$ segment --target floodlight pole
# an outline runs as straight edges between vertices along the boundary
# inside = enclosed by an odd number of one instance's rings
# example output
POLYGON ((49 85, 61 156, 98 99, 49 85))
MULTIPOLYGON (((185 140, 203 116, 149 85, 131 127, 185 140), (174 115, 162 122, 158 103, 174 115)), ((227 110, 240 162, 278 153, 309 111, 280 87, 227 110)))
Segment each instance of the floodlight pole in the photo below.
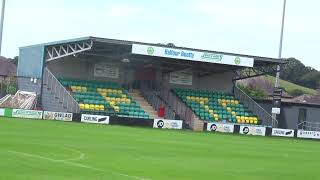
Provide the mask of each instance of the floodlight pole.
POLYGON ((0 27, 0 56, 2 55, 1 53, 2 51, 1 52, 2 48, 2 43, 3 31, 4 21, 5 7, 5 0, 2 0, 1 16, 0 27))
MULTIPOLYGON (((278 58, 281 59, 282 55, 283 38, 284 30, 285 17, 286 7, 286 0, 284 0, 283 8, 282 21, 281 32, 280 36, 279 53, 278 58)), ((281 68, 279 64, 277 67, 277 71, 275 83, 275 89, 280 87, 280 72, 281 68)), ((277 115, 277 114, 272 113, 272 119, 273 117, 272 123, 274 127, 274 119, 276 119, 277 115)), ((279 107, 280 109, 280 104, 279 107)))

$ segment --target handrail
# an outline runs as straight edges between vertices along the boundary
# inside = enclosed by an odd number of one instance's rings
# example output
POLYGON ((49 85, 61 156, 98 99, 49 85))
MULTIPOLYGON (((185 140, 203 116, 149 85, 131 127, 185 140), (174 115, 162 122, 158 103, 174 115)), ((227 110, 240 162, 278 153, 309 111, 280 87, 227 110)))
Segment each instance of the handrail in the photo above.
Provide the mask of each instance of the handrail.
POLYGON ((168 105, 172 107, 172 109, 174 109, 177 115, 178 114, 180 116, 181 120, 184 120, 185 124, 189 125, 191 128, 195 117, 195 115, 193 111, 179 98, 169 89, 161 85, 159 85, 157 90, 156 91, 158 96, 162 98, 164 101, 168 103, 168 105))
POLYGON ((263 120, 263 125, 271 126, 274 127, 278 127, 278 120, 272 117, 272 115, 268 112, 261 106, 248 95, 236 85, 235 86, 234 90, 234 95, 238 98, 239 98, 241 102, 248 106, 249 110, 253 111, 257 116, 263 120))
POLYGON ((302 122, 297 125, 297 129, 305 130, 314 131, 320 131, 320 122, 314 122, 304 121, 302 122))
POLYGON ((167 119, 175 119, 175 117, 174 110, 163 100, 150 88, 145 84, 143 83, 141 83, 141 87, 140 89, 142 94, 147 101, 148 101, 158 112, 162 104, 163 106, 164 104, 166 110, 165 117, 167 119))
POLYGON ((68 112, 79 113, 80 111, 79 105, 78 103, 69 92, 64 87, 59 81, 50 71, 48 68, 45 68, 44 75, 43 80, 44 78, 44 82, 46 82, 47 86, 50 87, 50 88, 53 93, 62 103, 62 105, 66 105, 66 108, 68 112))

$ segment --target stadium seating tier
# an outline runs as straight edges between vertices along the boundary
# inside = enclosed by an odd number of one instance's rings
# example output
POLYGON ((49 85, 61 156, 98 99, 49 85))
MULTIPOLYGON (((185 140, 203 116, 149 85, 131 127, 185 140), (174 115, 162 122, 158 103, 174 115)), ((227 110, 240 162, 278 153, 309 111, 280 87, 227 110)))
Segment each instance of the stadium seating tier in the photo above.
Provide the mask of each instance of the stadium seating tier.
POLYGON ((138 118, 142 118, 149 119, 150 117, 130 96, 127 91, 121 88, 117 83, 113 82, 87 81, 63 78, 59 78, 60 83, 69 90, 74 98, 79 104, 80 109, 82 114, 83 113, 102 115, 114 115, 122 117, 138 118))
POLYGON ((182 101, 188 105, 201 120, 213 122, 223 121, 232 123, 247 124, 253 124, 257 125, 261 123, 257 116, 253 114, 237 99, 231 94, 206 90, 179 89, 173 89, 174 92, 182 101))

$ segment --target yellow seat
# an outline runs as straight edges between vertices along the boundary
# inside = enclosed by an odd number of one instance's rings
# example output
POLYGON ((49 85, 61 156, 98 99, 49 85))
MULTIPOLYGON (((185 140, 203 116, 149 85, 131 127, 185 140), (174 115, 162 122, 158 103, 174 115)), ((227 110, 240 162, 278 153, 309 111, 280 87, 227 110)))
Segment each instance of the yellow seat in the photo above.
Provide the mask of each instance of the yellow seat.
POLYGON ((127 96, 124 94, 121 95, 122 98, 126 98, 127 96))
POLYGON ((120 108, 118 106, 114 106, 114 110, 117 112, 119 112, 120 108))
POLYGON ((91 104, 89 106, 90 111, 91 110, 95 110, 95 105, 91 104))
POLYGON ((94 110, 99 111, 100 109, 100 105, 94 105, 94 110))
POLYGON ((82 87, 81 90, 83 92, 87 92, 87 87, 82 87))
POLYGON ((118 90, 117 92, 118 94, 122 94, 122 90, 118 90))
POLYGON ((226 103, 222 103, 222 106, 225 107, 228 105, 226 103))
POLYGON ((85 104, 85 109, 88 110, 90 109, 90 105, 89 104, 85 104))
POLYGON ((79 104, 80 109, 85 109, 85 104, 79 104))
POLYGON ((111 98, 110 97, 106 97, 105 100, 109 102, 110 100, 111 102, 111 98))
POLYGON ((236 112, 235 113, 234 111, 230 113, 234 116, 236 116, 236 112))
POLYGON ((240 101, 236 100, 233 102, 237 105, 240 103, 238 102, 240 101))
POLYGON ((108 103, 112 106, 114 106, 116 104, 115 101, 111 101, 108 103))
POLYGON ((99 92, 103 93, 107 93, 107 90, 105 89, 101 89, 101 91, 99 92))
POLYGON ((209 111, 210 115, 212 113, 213 115, 214 111, 210 109, 209 111))
POLYGON ((131 100, 130 99, 126 99, 126 103, 129 104, 131 103, 131 100))
POLYGON ((69 87, 71 88, 72 92, 75 92, 76 91, 76 87, 74 86, 69 87))

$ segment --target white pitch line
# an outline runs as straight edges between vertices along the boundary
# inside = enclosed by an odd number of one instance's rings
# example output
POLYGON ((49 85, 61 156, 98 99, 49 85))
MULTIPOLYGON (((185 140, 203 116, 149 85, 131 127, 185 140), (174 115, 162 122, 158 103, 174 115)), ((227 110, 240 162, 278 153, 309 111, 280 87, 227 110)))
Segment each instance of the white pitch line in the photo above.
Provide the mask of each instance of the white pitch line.
MULTIPOLYGON (((67 160, 57 160, 46 157, 45 157, 38 155, 26 153, 15 151, 10 150, 7 152, 14 154, 25 156, 25 157, 36 158, 40 159, 45 160, 56 163, 62 163, 73 166, 77 167, 86 168, 88 169, 97 171, 107 173, 107 171, 100 169, 85 165, 78 163, 70 162, 67 160)), ((133 176, 125 174, 114 172, 113 172, 109 170, 111 173, 126 177, 133 178, 133 179, 146 180, 151 180, 151 179, 139 177, 137 176, 133 176)))
POLYGON ((79 157, 67 159, 59 160, 62 161, 74 161, 81 160, 85 158, 85 153, 82 152, 78 150, 72 148, 66 147, 60 147, 66 150, 72 151, 79 154, 79 157))

